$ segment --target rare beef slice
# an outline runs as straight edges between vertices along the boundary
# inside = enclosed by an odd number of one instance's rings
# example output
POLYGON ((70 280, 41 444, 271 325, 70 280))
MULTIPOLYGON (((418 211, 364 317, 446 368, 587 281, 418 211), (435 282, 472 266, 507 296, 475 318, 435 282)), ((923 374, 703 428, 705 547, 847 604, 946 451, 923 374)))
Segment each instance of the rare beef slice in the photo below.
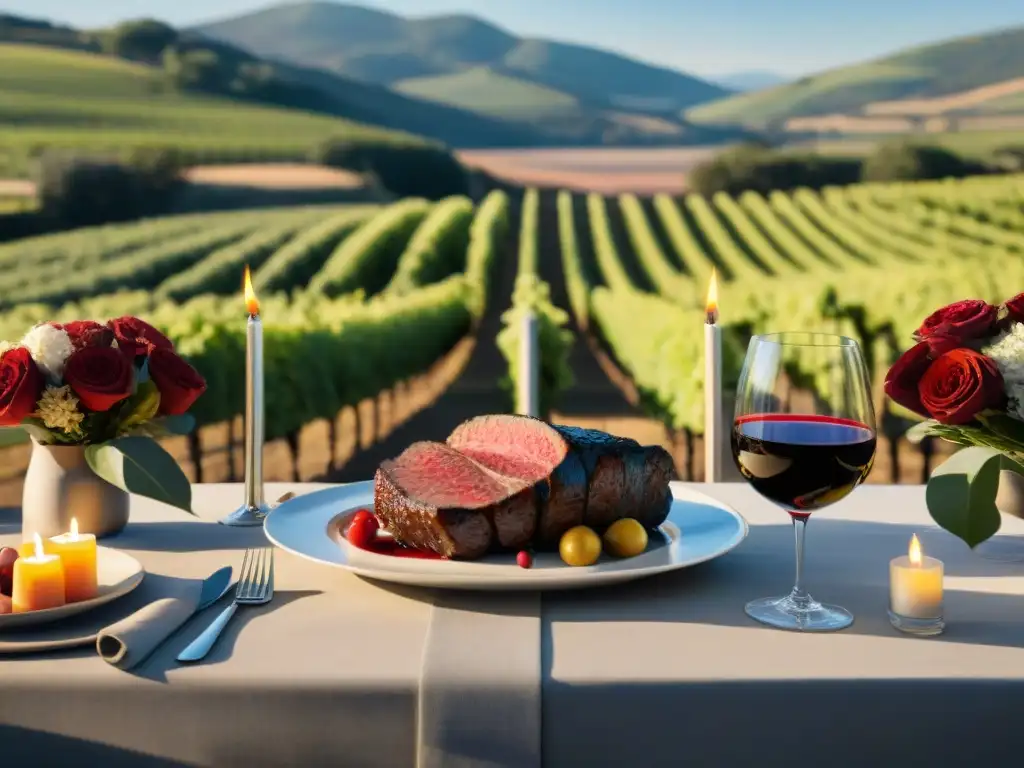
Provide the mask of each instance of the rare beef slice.
POLYGON ((563 435, 548 423, 531 417, 503 414, 477 417, 462 423, 448 438, 448 445, 497 473, 523 479, 538 477, 540 469, 552 468, 534 487, 537 513, 536 533, 533 543, 538 550, 556 548, 563 533, 574 526, 583 524, 587 497, 587 478, 579 455, 571 450, 563 435))
POLYGON ((500 474, 471 457, 441 443, 419 442, 411 445, 396 459, 382 463, 375 476, 375 511, 385 528, 400 542, 408 546, 433 551, 447 558, 474 559, 493 549, 520 549, 530 544, 537 529, 539 495, 536 487, 547 478, 560 460, 557 454, 557 443, 548 453, 548 464, 541 461, 512 463, 516 468, 516 474, 500 474))

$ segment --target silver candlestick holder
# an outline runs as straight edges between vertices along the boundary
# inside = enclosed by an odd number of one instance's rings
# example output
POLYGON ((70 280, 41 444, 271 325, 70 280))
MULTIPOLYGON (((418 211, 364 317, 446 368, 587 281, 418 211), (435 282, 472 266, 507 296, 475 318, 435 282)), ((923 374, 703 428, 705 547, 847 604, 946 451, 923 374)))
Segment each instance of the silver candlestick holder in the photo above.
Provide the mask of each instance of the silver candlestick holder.
POLYGON ((245 297, 249 315, 247 323, 245 426, 245 499, 243 505, 219 521, 224 525, 244 527, 261 526, 272 507, 264 499, 263 464, 264 426, 264 384, 262 323, 259 313, 259 304, 252 289, 248 266, 245 273, 245 297))

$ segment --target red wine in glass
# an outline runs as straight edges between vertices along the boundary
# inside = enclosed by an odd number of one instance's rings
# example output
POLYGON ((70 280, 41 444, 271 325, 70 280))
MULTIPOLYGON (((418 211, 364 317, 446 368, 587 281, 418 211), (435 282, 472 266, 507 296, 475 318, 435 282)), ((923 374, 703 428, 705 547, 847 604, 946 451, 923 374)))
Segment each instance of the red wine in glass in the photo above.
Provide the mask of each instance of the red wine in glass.
POLYGON ((798 515, 808 516, 815 510, 844 498, 865 479, 872 466, 876 445, 875 433, 870 427, 851 419, 820 415, 782 414, 753 414, 737 418, 732 433, 732 451, 739 470, 758 493, 798 515))
POLYGON ((844 499, 867 478, 874 461, 876 438, 870 383, 859 345, 851 338, 823 333, 789 332, 754 336, 750 342, 737 388, 735 415, 731 436, 732 455, 742 475, 760 495, 787 511, 793 520, 796 550, 796 583, 788 595, 753 600, 745 606, 746 613, 757 621, 779 628, 802 631, 833 631, 851 625, 854 617, 846 608, 816 602, 803 588, 804 529, 813 512, 844 499), (797 383, 802 391, 793 396, 797 383))

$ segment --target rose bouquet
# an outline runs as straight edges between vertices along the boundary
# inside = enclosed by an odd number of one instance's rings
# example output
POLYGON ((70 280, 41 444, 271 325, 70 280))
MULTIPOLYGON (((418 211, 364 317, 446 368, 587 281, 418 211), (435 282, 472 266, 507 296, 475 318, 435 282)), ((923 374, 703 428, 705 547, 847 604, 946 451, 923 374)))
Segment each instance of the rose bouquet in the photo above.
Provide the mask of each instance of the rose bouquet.
POLYGON ((1001 517, 995 503, 1002 469, 1024 474, 1024 292, 998 307, 981 300, 965 300, 943 307, 926 318, 913 337, 917 343, 893 364, 885 380, 885 392, 893 401, 926 419, 907 434, 914 442, 931 435, 966 447, 931 474, 926 495, 929 511, 938 524, 973 547, 997 533, 1001 517))
POLYGON ((0 342, 0 427, 22 426, 36 442, 45 445, 85 445, 85 459, 97 475, 124 490, 144 495, 190 511, 191 495, 189 483, 175 461, 153 438, 173 434, 187 434, 195 422, 186 412, 207 387, 204 378, 174 351, 173 344, 161 332, 136 317, 125 316, 102 324, 86 320, 62 324, 48 323, 34 326, 19 343, 0 342))

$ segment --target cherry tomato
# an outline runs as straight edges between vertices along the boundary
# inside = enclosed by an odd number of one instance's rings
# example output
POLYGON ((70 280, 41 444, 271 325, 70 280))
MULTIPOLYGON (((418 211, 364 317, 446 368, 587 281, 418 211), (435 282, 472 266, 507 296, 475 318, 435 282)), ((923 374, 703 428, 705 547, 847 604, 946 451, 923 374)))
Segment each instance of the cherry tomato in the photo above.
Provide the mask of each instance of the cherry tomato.
POLYGON ((372 512, 366 509, 360 509, 353 515, 351 523, 359 520, 376 519, 372 512))
POLYGON ((532 567, 533 562, 533 558, 530 552, 525 550, 518 552, 516 559, 517 564, 522 568, 527 569, 532 567))
POLYGON ((9 547, 2 547, 0 550, 0 595, 5 595, 10 596, 12 592, 14 562, 19 558, 19 554, 16 549, 9 547))
POLYGON ((360 510, 353 518, 348 527, 346 535, 347 540, 353 545, 364 549, 369 547, 375 539, 380 526, 375 516, 365 510, 360 510))

